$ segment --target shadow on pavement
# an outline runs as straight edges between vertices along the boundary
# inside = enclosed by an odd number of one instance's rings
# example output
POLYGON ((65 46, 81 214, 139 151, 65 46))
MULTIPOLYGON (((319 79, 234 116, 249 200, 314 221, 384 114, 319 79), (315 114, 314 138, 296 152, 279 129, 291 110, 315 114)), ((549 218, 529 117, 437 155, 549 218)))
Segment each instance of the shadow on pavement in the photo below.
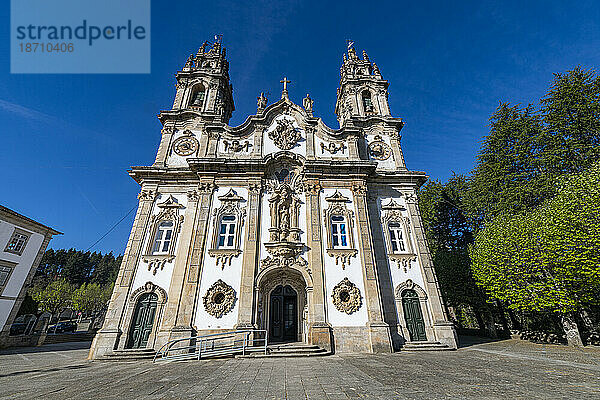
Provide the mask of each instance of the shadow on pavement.
POLYGON ((8 349, 0 350, 0 355, 15 354, 27 354, 47 352, 53 352, 74 350, 87 349, 91 348, 91 341, 84 341, 82 342, 71 342, 51 344, 44 345, 36 347, 17 347, 8 349))
POLYGON ((21 371, 12 372, 7 374, 0 374, 0 378, 18 376, 31 373, 44 372, 44 373, 68 370, 80 369, 89 367, 89 365, 75 365, 71 366, 68 366, 52 368, 44 369, 36 369, 21 371))
POLYGON ((502 341, 508 339, 502 338, 495 338, 483 337, 464 335, 458 335, 458 349, 463 348, 481 344, 496 342, 502 341))

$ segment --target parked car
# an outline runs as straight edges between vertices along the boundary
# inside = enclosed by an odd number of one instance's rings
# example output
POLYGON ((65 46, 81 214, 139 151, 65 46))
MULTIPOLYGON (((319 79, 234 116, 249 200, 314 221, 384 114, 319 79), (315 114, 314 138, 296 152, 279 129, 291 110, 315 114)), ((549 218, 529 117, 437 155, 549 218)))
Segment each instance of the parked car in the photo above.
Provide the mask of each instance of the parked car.
POLYGON ((26 330, 27 326, 27 324, 22 322, 16 322, 11 325, 9 333, 11 336, 24 334, 26 330))
POLYGON ((48 333, 58 333, 75 332, 77 329, 77 323, 76 323, 72 321, 63 321, 56 324, 52 325, 49 326, 47 330, 48 333))

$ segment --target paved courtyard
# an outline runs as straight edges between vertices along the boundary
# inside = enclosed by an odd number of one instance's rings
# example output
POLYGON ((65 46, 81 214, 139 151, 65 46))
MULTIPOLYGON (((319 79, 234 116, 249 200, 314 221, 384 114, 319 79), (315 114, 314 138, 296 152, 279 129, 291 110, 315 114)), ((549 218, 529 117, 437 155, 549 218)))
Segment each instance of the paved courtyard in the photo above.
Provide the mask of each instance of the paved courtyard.
POLYGON ((538 345, 516 340, 505 340, 491 343, 465 343, 457 352, 398 353, 389 355, 339 355, 309 358, 218 359, 154 365, 149 361, 135 362, 86 362, 88 343, 76 343, 49 345, 34 349, 0 351, 0 399, 261 399, 538 399, 600 399, 600 349, 571 349, 564 346, 538 345))

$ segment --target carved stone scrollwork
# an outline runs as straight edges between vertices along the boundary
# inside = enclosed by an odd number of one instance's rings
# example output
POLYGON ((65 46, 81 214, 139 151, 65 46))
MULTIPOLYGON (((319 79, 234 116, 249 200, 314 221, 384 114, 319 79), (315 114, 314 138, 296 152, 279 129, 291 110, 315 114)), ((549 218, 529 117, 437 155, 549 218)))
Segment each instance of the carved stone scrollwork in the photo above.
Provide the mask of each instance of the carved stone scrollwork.
POLYGON ((168 134, 173 134, 176 132, 176 128, 173 126, 164 126, 161 131, 162 136, 163 135, 168 134))
POLYGON ((198 186, 198 192, 201 194, 210 194, 216 189, 216 185, 212 182, 201 182, 198 186))
POLYGON ((148 271, 152 271, 153 275, 155 275, 159 269, 162 271, 166 263, 174 261, 175 256, 167 254, 165 255, 147 255, 142 257, 142 260, 148 264, 148 271))
POLYGON ((142 189, 138 195, 137 198, 141 201, 154 201, 158 195, 158 192, 154 190, 142 189))
POLYGON ((225 140, 223 141, 224 147, 224 151, 226 152, 233 153, 246 152, 248 151, 250 146, 252 146, 249 141, 246 141, 242 143, 238 140, 234 140, 230 141, 225 140))
POLYGON ((289 150, 295 147, 298 142, 302 137, 299 129, 295 128, 292 121, 286 118, 276 120, 277 127, 268 133, 268 137, 274 142, 277 147, 283 150, 289 150))
POLYGON ((311 180, 309 181, 305 181, 304 184, 304 189, 305 193, 312 195, 316 195, 321 191, 322 187, 323 186, 319 183, 320 182, 315 180, 311 180))
POLYGON ((321 142, 320 145, 322 152, 322 154, 326 151, 330 153, 331 154, 344 153, 346 147, 344 142, 338 144, 331 142, 327 145, 324 144, 326 143, 321 142))
POLYGON ((162 304, 162 303, 166 302, 167 298, 167 294, 165 290, 159 286, 153 283, 148 281, 143 286, 138 288, 132 292, 129 298, 130 303, 135 304, 140 296, 146 293, 155 293, 158 297, 158 303, 162 304))
POLYGON ((359 310, 362 304, 362 299, 360 291, 357 286, 348 280, 348 278, 345 278, 334 287, 332 295, 333 304, 339 311, 347 314, 351 314, 359 310))
POLYGON ((365 196, 367 192, 367 187, 363 184, 358 184, 358 183, 352 185, 351 189, 354 194, 358 196, 365 196))
POLYGON ((405 192, 403 192, 403 195, 407 204, 417 204, 418 202, 418 198, 414 191, 407 192, 409 191, 405 192))
POLYGON ((220 279, 210 287, 203 298, 203 303, 206 311, 211 315, 217 318, 220 318, 232 310, 236 301, 236 293, 234 289, 223 281, 220 279))
POLYGON ((248 190, 250 194, 260 194, 263 189, 263 185, 259 183, 250 183, 248 187, 248 190))
POLYGON ((193 202, 198 202, 200 198, 200 195, 198 191, 196 190, 191 190, 187 192, 188 201, 193 202))

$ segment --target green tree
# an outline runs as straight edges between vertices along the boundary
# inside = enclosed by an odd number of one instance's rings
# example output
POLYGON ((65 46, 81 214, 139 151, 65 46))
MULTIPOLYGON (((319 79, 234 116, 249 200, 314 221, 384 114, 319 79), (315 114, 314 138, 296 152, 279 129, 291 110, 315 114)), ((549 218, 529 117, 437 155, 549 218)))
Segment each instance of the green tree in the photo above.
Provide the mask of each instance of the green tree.
POLYGON ((96 283, 91 283, 87 284, 85 283, 72 293, 72 308, 85 314, 94 314, 104 309, 110 299, 110 295, 112 291, 112 285, 102 286, 96 283))
POLYGON ((550 179, 554 176, 581 172, 600 160, 600 76, 593 70, 586 70, 578 67, 570 71, 555 74, 554 80, 547 94, 541 101, 541 113, 544 126, 540 159, 546 174, 550 179))
POLYGON ((501 213, 515 213, 532 208, 540 204, 547 196, 545 187, 540 185, 540 169, 538 161, 541 136, 543 130, 540 117, 531 105, 523 108, 502 102, 490 118, 490 133, 485 138, 477 160, 476 166, 469 180, 469 190, 465 197, 465 205, 468 209, 469 216, 478 228, 485 221, 501 213))
POLYGON ((419 193, 419 206, 434 265, 441 289, 447 304, 458 312, 465 307, 470 308, 474 313, 480 329, 485 330, 484 318, 482 314, 490 312, 489 306, 486 302, 486 296, 479 287, 475 284, 470 267, 471 263, 468 252, 468 247, 473 241, 473 235, 469 220, 464 211, 463 198, 467 190, 467 184, 465 176, 455 175, 445 185, 438 181, 430 181, 422 187, 419 193))
POLYGON ((38 303, 39 310, 43 312, 49 312, 52 318, 56 315, 58 315, 71 304, 71 300, 74 289, 70 283, 63 279, 52 282, 45 287, 39 286, 34 287, 31 294, 32 298, 38 303))
POLYGON ((590 305, 600 304, 600 162, 588 171, 569 178, 556 196, 535 210, 515 215, 504 214, 497 217, 478 233, 474 244, 471 248, 472 267, 476 281, 493 298, 508 302, 510 307, 524 311, 538 311, 558 313, 569 343, 575 345, 582 344, 574 316, 575 312, 590 305))

